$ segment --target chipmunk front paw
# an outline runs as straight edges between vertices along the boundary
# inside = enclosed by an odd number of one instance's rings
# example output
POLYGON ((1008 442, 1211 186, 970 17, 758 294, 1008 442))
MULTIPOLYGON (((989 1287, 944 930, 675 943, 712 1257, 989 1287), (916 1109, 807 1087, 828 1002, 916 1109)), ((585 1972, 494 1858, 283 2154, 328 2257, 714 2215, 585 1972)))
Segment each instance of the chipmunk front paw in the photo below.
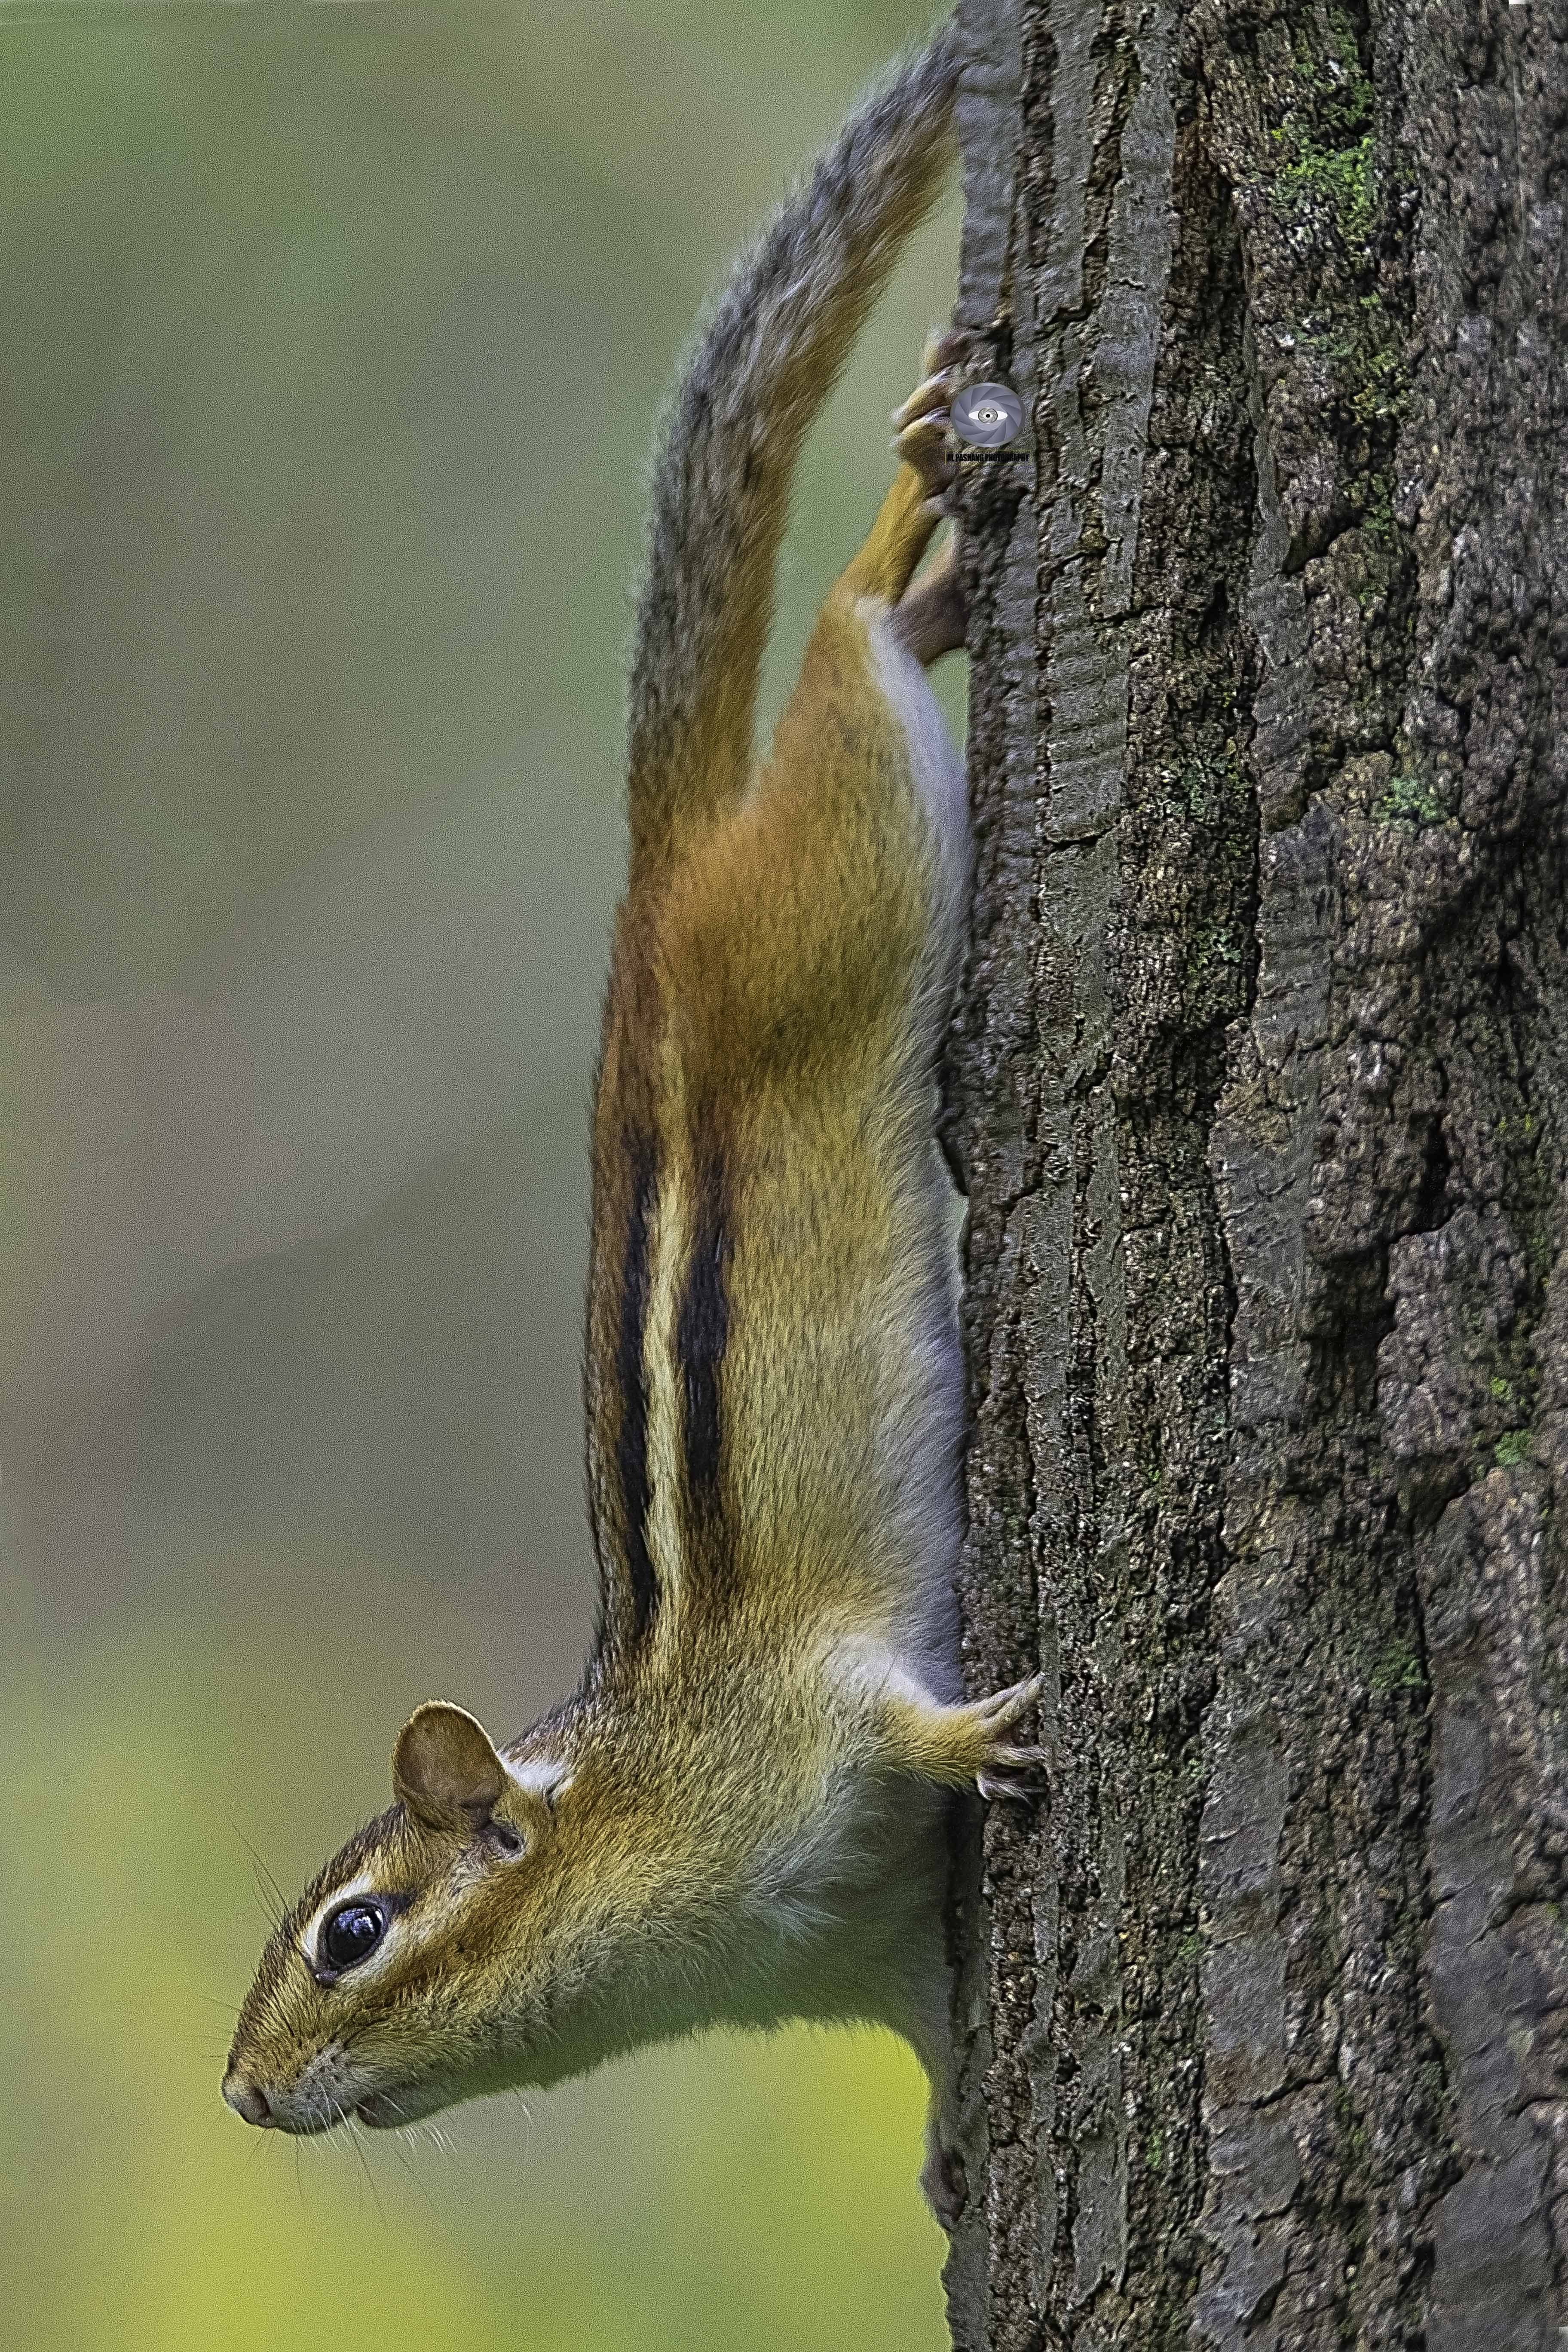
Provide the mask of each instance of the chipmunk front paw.
POLYGON ((1026 1801, 1038 1793, 1040 1779, 1049 1769, 1049 1759, 1044 1748, 1015 1743, 1007 1735, 1047 1690, 1047 1676, 1037 1675, 975 1702, 938 1703, 911 1687, 907 1677, 891 1678, 877 1694, 874 1718, 883 1759, 892 1768, 912 1771, 954 1788, 976 1787, 983 1796, 1026 1801))
POLYGON ((1038 1673, 973 1704, 971 1711, 987 1745, 974 1780, 977 1790, 987 1800, 1031 1802, 1042 1793, 1048 1775, 1050 1759, 1042 1746, 1015 1744, 1005 1738, 1022 1717, 1044 1696, 1047 1677, 1038 1673))

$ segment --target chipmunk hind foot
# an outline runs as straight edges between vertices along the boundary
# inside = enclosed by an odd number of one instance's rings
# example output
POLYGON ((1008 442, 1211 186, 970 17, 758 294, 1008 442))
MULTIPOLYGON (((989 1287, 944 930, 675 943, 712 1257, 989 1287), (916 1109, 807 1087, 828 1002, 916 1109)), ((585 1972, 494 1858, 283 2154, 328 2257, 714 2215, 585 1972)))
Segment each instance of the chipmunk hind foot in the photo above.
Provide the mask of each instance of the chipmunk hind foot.
MULTIPOLYGON (((958 338, 948 334, 927 342, 927 370, 905 402, 893 414, 893 447, 900 462, 862 549, 841 578, 838 590, 854 601, 869 594, 898 611, 918 567, 948 508, 947 496, 955 471, 951 453, 951 406, 959 383, 958 338)), ((951 604, 955 587, 948 581, 937 600, 951 604)))
MULTIPOLYGON (((951 422, 952 404, 959 383, 964 338, 955 331, 931 330, 922 359, 922 380, 893 416, 896 450, 921 481, 925 509, 941 516, 952 514, 951 494, 955 474, 951 422)), ((894 606, 893 622, 900 640, 925 667, 965 645, 967 613, 959 561, 959 534, 956 523, 945 545, 925 575, 908 584, 894 606)))
POLYGON ((892 415, 893 446, 902 464, 909 466, 920 480, 925 498, 937 503, 939 512, 947 512, 946 497, 956 473, 952 452, 951 406, 960 383, 964 338, 955 331, 931 330, 922 355, 922 373, 913 391, 892 415))
POLYGON ((907 591, 893 611, 892 622, 899 637, 923 667, 929 667, 945 654, 963 649, 967 632, 967 605, 959 567, 959 536, 956 525, 931 569, 907 591))

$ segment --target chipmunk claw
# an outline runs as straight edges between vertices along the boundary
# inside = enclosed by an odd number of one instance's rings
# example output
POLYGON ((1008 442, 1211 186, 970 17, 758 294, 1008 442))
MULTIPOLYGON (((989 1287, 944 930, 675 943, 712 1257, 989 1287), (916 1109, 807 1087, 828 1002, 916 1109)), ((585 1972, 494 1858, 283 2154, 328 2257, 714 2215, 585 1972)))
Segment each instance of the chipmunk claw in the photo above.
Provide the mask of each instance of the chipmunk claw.
POLYGON ((1048 1778, 1051 1759, 1043 1746, 1016 1744, 1005 1738, 1024 1715, 1039 1703, 1047 1690, 1047 1676, 1037 1673, 976 1703, 975 1711, 978 1725, 987 1738, 988 1747, 975 1776, 975 1784, 983 1798, 1025 1803, 1034 1801, 1043 1791, 1048 1778))
POLYGON ((980 1795, 988 1801, 1000 1801, 1026 1804, 1033 1803, 1048 1790, 1049 1760, 1045 1751, 1037 1748, 997 1748, 976 1775, 975 1785, 980 1795))
POLYGON ((1036 1673, 974 1703, 975 1717, 994 1735, 1010 1728, 1045 1696, 1047 1686, 1047 1676, 1043 1673, 1036 1673))
POLYGON ((911 466, 918 474, 928 499, 941 501, 953 481, 955 467, 951 446, 951 406, 959 385, 962 341, 954 332, 933 330, 925 345, 921 382, 890 417, 894 429, 893 446, 901 461, 911 466))

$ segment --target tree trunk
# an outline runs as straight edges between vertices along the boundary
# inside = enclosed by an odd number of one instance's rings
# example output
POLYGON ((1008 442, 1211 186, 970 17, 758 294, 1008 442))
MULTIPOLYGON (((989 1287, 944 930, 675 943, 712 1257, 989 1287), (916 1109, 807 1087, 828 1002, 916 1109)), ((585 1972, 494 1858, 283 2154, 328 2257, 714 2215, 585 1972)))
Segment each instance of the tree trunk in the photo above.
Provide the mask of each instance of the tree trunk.
POLYGON ((1568 2234, 1564 1498, 1568 1496, 1568 936, 1563 811, 1567 761, 1568 5, 1562 0, 1375 0, 1373 13, 1300 0, 964 0, 974 56, 963 115, 970 196, 962 312, 987 370, 1017 384, 1032 429, 964 469, 978 874, 972 960, 952 1042, 950 1133, 970 1192, 967 1316, 973 1418, 963 1594, 972 1687, 1047 1669, 1051 1791, 1037 1812, 994 1805, 959 1896, 967 2203, 948 2270, 954 2340, 966 2352, 1075 2347, 1558 2352, 1568 2234))

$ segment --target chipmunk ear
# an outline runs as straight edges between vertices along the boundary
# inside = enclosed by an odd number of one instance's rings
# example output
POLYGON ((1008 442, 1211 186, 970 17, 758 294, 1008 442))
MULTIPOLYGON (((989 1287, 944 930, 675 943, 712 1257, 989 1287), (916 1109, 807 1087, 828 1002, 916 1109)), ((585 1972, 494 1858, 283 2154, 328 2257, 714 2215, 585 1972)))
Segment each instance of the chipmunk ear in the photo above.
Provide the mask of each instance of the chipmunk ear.
POLYGON ((429 1828, 470 1832, 485 1827, 505 1783, 504 1769, 484 1729, 471 1715, 452 1704, 435 1702, 419 1706, 400 1732, 393 1755, 394 1792, 413 1816, 429 1828))

